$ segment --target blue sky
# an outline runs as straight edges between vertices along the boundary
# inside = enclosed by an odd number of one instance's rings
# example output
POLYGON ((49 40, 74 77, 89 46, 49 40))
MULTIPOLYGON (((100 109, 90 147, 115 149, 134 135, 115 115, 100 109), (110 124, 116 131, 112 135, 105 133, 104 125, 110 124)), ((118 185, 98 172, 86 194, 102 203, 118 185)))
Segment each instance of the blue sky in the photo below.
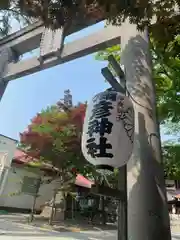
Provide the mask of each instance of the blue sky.
MULTIPOLYGON (((85 57, 39 72, 38 73, 17 79, 10 82, 0 103, 0 110, 1 114, 0 123, 0 133, 7 136, 17 139, 19 138, 19 132, 22 132, 30 122, 30 119, 38 112, 49 105, 54 104, 60 99, 63 98, 63 91, 66 89, 70 89, 73 96, 73 103, 83 102, 91 98, 96 93, 105 89, 108 85, 101 75, 101 68, 105 66, 106 62, 101 62, 94 60, 93 54, 85 57)), ((103 28, 103 23, 101 23, 82 31, 72 35, 67 38, 66 41, 71 41, 103 28)), ((25 57, 31 57, 31 52, 25 57)))
MULTIPOLYGON (((40 72, 35 74, 20 78, 9 82, 8 86, 0 103, 0 110, 1 114, 0 123, 0 134, 2 134, 15 139, 19 139, 19 133, 25 129, 33 117, 44 108, 45 108, 49 105, 55 104, 59 99, 63 98, 63 93, 65 89, 70 89, 73 96, 73 103, 82 102, 90 99, 94 94, 107 88, 108 84, 104 80, 101 74, 101 68, 107 65, 106 62, 100 62, 95 60, 93 55, 89 55, 87 56, 40 72)), ((104 23, 100 23, 85 29, 72 35, 65 39, 68 42, 83 37, 104 27, 104 23)), ((13 22, 13 31, 17 31, 18 27, 16 22, 13 22)), ((34 53, 28 53, 25 57, 32 57, 34 53)), ((167 137, 163 135, 163 140, 167 140, 167 137)), ((38 51, 33 52, 37 55, 38 51)))

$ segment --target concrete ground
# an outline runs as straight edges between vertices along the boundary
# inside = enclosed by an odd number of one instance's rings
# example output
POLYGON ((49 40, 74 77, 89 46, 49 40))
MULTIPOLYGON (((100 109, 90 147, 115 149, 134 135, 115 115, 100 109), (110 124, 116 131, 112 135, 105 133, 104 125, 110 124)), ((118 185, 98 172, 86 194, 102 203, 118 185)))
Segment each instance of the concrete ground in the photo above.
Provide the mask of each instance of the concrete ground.
MULTIPOLYGON (((53 230, 48 229, 44 227, 39 227, 30 225, 25 222, 23 216, 7 215, 0 215, 0 240, 55 240, 108 240, 117 240, 117 231, 115 230, 102 230, 98 228, 94 228, 96 229, 90 231, 70 232, 60 232, 53 230)), ((175 224, 179 226, 177 227, 176 228, 176 232, 173 236, 172 240, 180 240, 180 222, 175 224), (179 235, 178 232, 178 228, 179 230, 179 235)))
POLYGON ((116 231, 112 230, 108 231, 101 231, 101 230, 97 228, 98 229, 92 231, 74 232, 59 232, 54 230, 47 229, 44 227, 39 227, 30 225, 24 222, 23 221, 23 217, 21 218, 12 215, 3 215, 5 216, 0 215, 0 240, 54 240, 104 240, 116 240, 116 231))

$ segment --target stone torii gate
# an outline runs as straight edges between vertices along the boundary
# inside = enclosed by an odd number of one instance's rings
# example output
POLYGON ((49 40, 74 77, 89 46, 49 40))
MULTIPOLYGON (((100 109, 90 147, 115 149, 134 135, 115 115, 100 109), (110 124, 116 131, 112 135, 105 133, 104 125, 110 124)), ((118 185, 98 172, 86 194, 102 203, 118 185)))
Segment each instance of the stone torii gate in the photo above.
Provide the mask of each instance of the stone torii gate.
MULTIPOLYGON (((127 183, 128 205, 128 239, 137 240, 171 240, 170 232, 168 212, 167 208, 165 187, 163 171, 160 161, 160 144, 159 133, 156 116, 154 87, 152 82, 151 65, 147 32, 138 32, 135 25, 132 25, 126 22, 120 27, 114 26, 109 26, 98 32, 74 41, 70 43, 64 44, 64 32, 62 28, 55 32, 45 29, 42 23, 38 22, 0 40, 0 51, 1 55, 0 62, 0 96, 1 98, 9 81, 64 63, 109 47, 116 44, 121 44, 122 53, 121 57, 121 61, 125 69, 128 93, 134 103, 135 111, 135 131, 134 152, 127 166, 127 183), (18 56, 37 48, 40 47, 40 56, 18 61, 18 56), (45 37, 47 41, 43 41, 45 37)), ((69 34, 78 31, 78 24, 69 29, 69 34)), ((89 22, 82 27, 94 24, 89 22)))

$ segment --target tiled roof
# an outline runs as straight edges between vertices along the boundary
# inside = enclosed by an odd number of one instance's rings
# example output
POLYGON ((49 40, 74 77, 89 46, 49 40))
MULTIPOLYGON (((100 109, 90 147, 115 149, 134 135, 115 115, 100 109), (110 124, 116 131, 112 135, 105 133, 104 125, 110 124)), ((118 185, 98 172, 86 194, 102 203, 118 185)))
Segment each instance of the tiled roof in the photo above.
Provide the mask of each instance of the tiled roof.
POLYGON ((13 160, 15 162, 20 163, 24 164, 22 163, 27 163, 33 160, 32 159, 30 156, 29 156, 24 152, 18 149, 16 149, 13 160))
MULTIPOLYGON (((29 156, 24 152, 18 149, 15 152, 13 160, 13 162, 20 164, 26 164, 32 161, 32 157, 29 156)), ((76 185, 88 188, 91 188, 91 185, 94 183, 83 176, 79 174, 78 174, 76 178, 75 183, 76 185)), ((47 168, 50 165, 46 164, 45 164, 47 168)))

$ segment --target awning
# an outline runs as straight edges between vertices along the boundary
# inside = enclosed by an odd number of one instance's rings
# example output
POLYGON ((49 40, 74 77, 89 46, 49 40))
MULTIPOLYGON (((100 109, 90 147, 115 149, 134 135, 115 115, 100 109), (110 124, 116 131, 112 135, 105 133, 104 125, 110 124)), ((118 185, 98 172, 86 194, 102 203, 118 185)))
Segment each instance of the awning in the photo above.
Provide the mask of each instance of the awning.
POLYGON ((83 176, 79 174, 78 174, 75 181, 75 185, 76 185, 87 188, 91 188, 91 187, 94 183, 83 176))

